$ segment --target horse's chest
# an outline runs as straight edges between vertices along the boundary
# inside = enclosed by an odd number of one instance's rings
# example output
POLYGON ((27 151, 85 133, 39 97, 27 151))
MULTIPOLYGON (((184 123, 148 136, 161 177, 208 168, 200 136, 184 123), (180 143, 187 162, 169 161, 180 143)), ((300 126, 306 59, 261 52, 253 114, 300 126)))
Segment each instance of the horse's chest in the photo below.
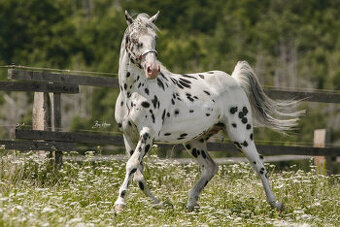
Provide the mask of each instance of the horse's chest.
POLYGON ((137 92, 133 92, 130 97, 125 99, 124 105, 119 108, 123 109, 119 110, 123 116, 122 119, 122 128, 124 132, 129 134, 136 131, 141 130, 142 127, 146 126, 150 127, 151 126, 156 126, 159 122, 159 116, 161 111, 165 111, 162 98, 155 95, 144 96, 137 92))

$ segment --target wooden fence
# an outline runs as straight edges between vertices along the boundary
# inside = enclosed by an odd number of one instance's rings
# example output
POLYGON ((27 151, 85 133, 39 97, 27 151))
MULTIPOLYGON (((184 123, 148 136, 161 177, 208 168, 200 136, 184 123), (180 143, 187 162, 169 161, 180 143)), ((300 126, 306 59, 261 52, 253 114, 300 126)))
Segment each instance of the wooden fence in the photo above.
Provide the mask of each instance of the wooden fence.
MULTIPOLYGON (((22 151, 39 150, 54 151, 56 162, 61 162, 62 158, 62 151, 71 151, 77 149, 77 144, 112 145, 119 146, 123 146, 123 140, 121 136, 114 136, 106 134, 94 133, 85 133, 63 132, 58 131, 61 126, 61 101, 60 97, 62 93, 73 94, 79 93, 79 86, 90 86, 118 88, 118 82, 117 78, 99 76, 79 75, 51 72, 25 70, 15 67, 8 69, 8 78, 12 81, 0 82, 0 90, 7 91, 17 91, 34 92, 33 115, 33 123, 32 130, 28 130, 16 129, 15 136, 15 140, 0 140, 0 146, 5 149, 13 149, 22 151)), ((290 154, 295 155, 306 155, 334 157, 340 156, 340 148, 330 148, 295 146, 257 145, 259 152, 266 155, 290 154)), ((301 99, 312 102, 335 103, 340 103, 340 93, 334 92, 322 92, 287 90, 271 88, 273 89, 266 89, 266 93, 273 99, 290 99, 294 98, 301 99)), ((208 143, 208 150, 228 152, 232 154, 237 151, 232 144, 222 143, 208 143)), ((172 148, 168 145, 159 145, 166 148, 172 148)), ((179 145, 176 149, 182 149, 179 145)))

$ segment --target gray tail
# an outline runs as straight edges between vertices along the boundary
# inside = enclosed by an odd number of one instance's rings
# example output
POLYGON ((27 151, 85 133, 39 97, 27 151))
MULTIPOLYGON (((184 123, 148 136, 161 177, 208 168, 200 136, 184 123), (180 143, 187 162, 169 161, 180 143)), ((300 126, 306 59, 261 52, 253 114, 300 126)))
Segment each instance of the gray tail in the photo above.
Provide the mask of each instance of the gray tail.
POLYGON ((246 93, 250 102, 252 108, 253 116, 256 126, 262 126, 267 127, 279 132, 284 133, 295 128, 298 124, 299 116, 303 115, 305 111, 294 111, 294 106, 300 102, 294 100, 278 102, 273 100, 266 95, 257 78, 253 70, 250 66, 246 61, 239 61, 236 66, 232 74, 232 77, 237 80, 239 84, 246 93))

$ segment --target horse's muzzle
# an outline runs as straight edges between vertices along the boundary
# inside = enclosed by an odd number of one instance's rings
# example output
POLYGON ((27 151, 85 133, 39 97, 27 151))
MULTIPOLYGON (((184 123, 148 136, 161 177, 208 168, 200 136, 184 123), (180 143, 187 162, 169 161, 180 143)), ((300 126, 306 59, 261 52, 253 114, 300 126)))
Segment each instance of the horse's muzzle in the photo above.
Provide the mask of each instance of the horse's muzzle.
POLYGON ((159 64, 151 63, 153 64, 147 64, 145 67, 145 72, 146 78, 150 79, 154 79, 158 76, 160 72, 160 68, 159 64))

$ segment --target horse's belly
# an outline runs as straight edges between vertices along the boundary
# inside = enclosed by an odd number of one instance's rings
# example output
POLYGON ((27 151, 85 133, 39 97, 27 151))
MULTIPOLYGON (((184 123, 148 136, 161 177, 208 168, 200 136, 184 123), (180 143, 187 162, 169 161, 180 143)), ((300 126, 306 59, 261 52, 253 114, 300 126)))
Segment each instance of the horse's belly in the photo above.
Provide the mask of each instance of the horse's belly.
POLYGON ((203 135, 218 121, 217 116, 219 115, 215 112, 213 112, 207 117, 206 114, 198 113, 197 116, 185 117, 179 117, 172 120, 165 121, 161 130, 159 133, 158 137, 155 138, 155 141, 161 143, 174 144, 185 143, 192 140, 197 138, 203 135))

